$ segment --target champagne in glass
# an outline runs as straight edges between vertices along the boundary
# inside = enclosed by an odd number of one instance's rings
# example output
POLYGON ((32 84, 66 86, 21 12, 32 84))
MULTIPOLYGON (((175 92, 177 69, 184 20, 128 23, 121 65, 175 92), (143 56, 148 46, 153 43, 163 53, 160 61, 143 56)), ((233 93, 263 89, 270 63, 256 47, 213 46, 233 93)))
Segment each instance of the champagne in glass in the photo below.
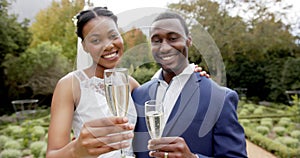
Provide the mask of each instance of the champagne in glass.
MULTIPOLYGON (((104 74, 105 92, 107 103, 111 112, 114 116, 119 116, 123 117, 126 116, 128 108, 129 100, 129 83, 128 70, 125 68, 116 68, 112 69, 108 69, 104 70, 104 74)), ((121 157, 123 158, 127 157, 124 152, 121 148, 121 157)))
POLYGON ((128 70, 125 68, 116 68, 114 69, 108 69, 104 71, 105 92, 106 96, 107 103, 109 107, 110 110, 114 116, 122 116, 122 117, 126 116, 128 108, 129 96, 129 87, 128 70))
POLYGON ((146 102, 145 103, 145 109, 146 123, 148 130, 149 133, 152 139, 155 138, 160 138, 162 134, 164 126, 164 116, 162 103, 159 102, 155 100, 150 100, 146 102))

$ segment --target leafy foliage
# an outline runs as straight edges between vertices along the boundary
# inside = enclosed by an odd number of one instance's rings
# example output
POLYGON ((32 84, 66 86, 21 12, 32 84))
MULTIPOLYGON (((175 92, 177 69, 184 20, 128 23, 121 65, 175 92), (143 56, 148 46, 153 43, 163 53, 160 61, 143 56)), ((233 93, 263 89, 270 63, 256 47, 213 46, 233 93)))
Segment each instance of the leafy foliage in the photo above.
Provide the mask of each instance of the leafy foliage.
POLYGON ((150 47, 146 37, 140 29, 133 28, 133 29, 122 34, 124 41, 125 52, 122 58, 121 62, 119 66, 130 68, 132 66, 135 68, 146 63, 152 62, 154 61, 151 53, 150 52, 150 47))
POLYGON ((17 21, 17 17, 16 15, 8 14, 8 9, 10 5, 9 1, 5 0, 0 0, 0 38, 0 92, 0 101, 1 99, 0 113, 0 115, 3 108, 3 111, 8 111, 9 107, 3 106, 8 103, 8 89, 5 85, 4 83, 6 79, 6 77, 4 74, 4 69, 2 65, 3 61, 4 63, 5 56, 9 55, 18 56, 23 52, 26 50, 30 43, 31 39, 31 34, 28 30, 28 28, 29 20, 25 19, 24 21, 20 23, 17 21))
POLYGON ((300 130, 295 130, 291 132, 291 137, 295 138, 300 140, 300 130))
POLYGON ((70 0, 60 0, 62 2, 52 1, 52 5, 48 8, 39 12, 36 17, 36 22, 34 22, 30 28, 30 32, 32 32, 33 36, 33 40, 30 47, 35 47, 41 43, 47 41, 49 41, 55 45, 59 46, 63 49, 61 53, 69 59, 73 63, 76 58, 77 46, 77 37, 75 33, 75 27, 72 21, 72 17, 76 15, 83 8, 84 4, 84 0, 68 1, 70 0))
POLYGON ((57 81, 61 77, 66 74, 66 72, 70 70, 70 67, 68 61, 62 54, 62 48, 51 44, 50 42, 42 43, 35 48, 29 49, 18 57, 10 55, 6 55, 6 61, 2 64, 5 68, 5 73, 7 76, 6 84, 10 86, 10 96, 19 95, 23 92, 27 92, 25 88, 31 88, 33 95, 44 94, 51 94, 53 91, 57 81))
POLYGON ((158 67, 155 63, 153 57, 151 53, 150 46, 148 42, 146 37, 140 29, 132 28, 133 29, 129 31, 122 34, 122 36, 124 40, 125 52, 119 65, 117 65, 121 67, 125 67, 129 68, 131 75, 141 84, 147 82, 145 81, 149 81, 154 74, 158 69, 158 67))
MULTIPOLYGON (((218 47, 222 56, 226 69, 226 76, 220 75, 227 78, 227 86, 231 88, 242 88, 247 89, 246 96, 253 101, 266 100, 286 103, 286 99, 285 90, 294 89, 299 89, 299 79, 300 73, 296 67, 299 67, 300 46, 296 44, 297 36, 290 34, 291 24, 284 24, 281 19, 285 15, 284 11, 290 8, 280 1, 271 1, 267 3, 263 1, 243 1, 237 0, 227 1, 223 3, 219 3, 215 1, 205 0, 186 1, 182 0, 178 3, 169 4, 169 7, 173 10, 183 13, 192 31, 196 29, 199 31, 200 24, 210 35, 218 47), (269 8, 272 4, 282 6, 282 11, 272 12, 269 8), (244 14, 250 15, 247 19, 240 17, 244 14), (234 16, 230 10, 237 10, 234 16), (248 8, 243 10, 243 6, 248 6, 248 8)), ((208 46, 202 45, 203 48, 191 49, 190 56, 190 60, 194 62, 203 62, 200 65, 210 69, 204 69, 210 73, 212 77, 222 74, 222 72, 216 72, 215 67, 208 66, 212 61, 208 58, 203 58, 203 54, 208 46)), ((193 37, 197 42, 206 44, 207 39, 193 37)))
POLYGON ((5 149, 7 150, 3 150, 0 154, 0 157, 3 158, 20 158, 22 156, 22 152, 20 150, 14 149, 5 149))
POLYGON ((5 143, 6 144, 7 141, 8 143, 11 139, 11 138, 5 135, 1 135, 0 138, 0 150, 3 150, 4 148, 5 143))
POLYGON ((262 134, 263 135, 264 135, 268 134, 270 130, 269 129, 268 127, 264 126, 257 126, 256 129, 256 131, 262 134))
POLYGON ((131 75, 141 84, 142 84, 146 82, 151 80, 152 77, 159 68, 159 66, 154 63, 148 63, 150 64, 146 64, 136 68, 133 74, 131 75))
POLYGON ((0 158, 16 158, 25 157, 44 158, 46 153, 47 143, 47 132, 50 120, 49 109, 47 111, 41 110, 37 111, 36 117, 31 117, 24 120, 20 122, 19 121, 17 126, 16 123, 12 122, 8 125, 2 125, 0 132, 1 133, 0 140, 0 158))
POLYGON ((6 142, 4 145, 4 149, 17 149, 17 150, 21 149, 21 146, 19 142, 15 140, 13 140, 6 142))
POLYGON ((12 14, 12 15, 8 14, 8 10, 7 10, 10 4, 5 0, 0 0, 0 7, 1 5, 0 14, 0 37, 1 35, 0 44, 0 63, 3 62, 4 57, 8 54, 18 55, 24 51, 30 43, 31 39, 31 35, 28 31, 28 28, 29 20, 25 19, 23 22, 19 23, 17 20, 17 16, 12 14))
POLYGON ((45 148, 47 147, 47 143, 44 141, 35 141, 37 142, 33 142, 30 146, 30 148, 32 155, 35 157, 33 158, 45 157, 45 148))

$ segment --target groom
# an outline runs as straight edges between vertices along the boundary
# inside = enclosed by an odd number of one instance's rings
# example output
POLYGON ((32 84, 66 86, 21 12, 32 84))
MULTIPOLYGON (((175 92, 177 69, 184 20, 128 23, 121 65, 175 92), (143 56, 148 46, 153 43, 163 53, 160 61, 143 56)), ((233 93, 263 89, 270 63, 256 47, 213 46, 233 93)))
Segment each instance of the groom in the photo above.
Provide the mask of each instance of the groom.
POLYGON ((213 80, 197 75, 194 71, 194 64, 189 64, 188 57, 188 48, 193 44, 186 24, 183 18, 177 13, 166 12, 159 15, 153 22, 150 30, 151 46, 153 56, 155 60, 162 68, 154 75, 153 79, 134 90, 132 96, 135 101, 136 108, 138 113, 138 118, 135 130, 135 134, 133 147, 137 157, 180 157, 184 158, 209 157, 247 157, 245 136, 243 128, 238 122, 236 111, 238 100, 238 96, 236 92, 230 89, 217 85, 213 80), (150 139, 146 125, 144 109, 144 103, 151 99, 155 99, 163 102, 164 108, 164 114, 165 126, 161 139, 150 139))

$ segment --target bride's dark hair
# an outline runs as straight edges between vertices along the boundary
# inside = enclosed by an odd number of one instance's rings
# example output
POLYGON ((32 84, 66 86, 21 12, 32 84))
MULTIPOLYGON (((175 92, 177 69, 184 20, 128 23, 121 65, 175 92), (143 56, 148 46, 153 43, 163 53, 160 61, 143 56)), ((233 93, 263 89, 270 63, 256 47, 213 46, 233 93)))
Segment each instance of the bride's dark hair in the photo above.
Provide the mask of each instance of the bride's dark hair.
POLYGON ((78 13, 74 18, 76 22, 75 21, 76 28, 76 32, 77 36, 84 40, 82 32, 83 28, 87 22, 91 21, 90 20, 99 16, 105 16, 110 18, 113 19, 116 24, 117 24, 117 16, 113 14, 114 13, 106 8, 108 7, 94 7, 87 10, 84 10, 78 13))

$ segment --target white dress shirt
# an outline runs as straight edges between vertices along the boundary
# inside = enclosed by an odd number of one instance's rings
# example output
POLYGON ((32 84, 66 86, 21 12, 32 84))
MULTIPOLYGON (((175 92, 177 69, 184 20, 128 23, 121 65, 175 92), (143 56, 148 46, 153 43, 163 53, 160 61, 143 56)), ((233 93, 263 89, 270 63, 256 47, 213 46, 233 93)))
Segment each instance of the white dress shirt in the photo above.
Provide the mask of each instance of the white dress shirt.
POLYGON ((183 71, 183 72, 173 78, 169 84, 163 80, 162 81, 162 77, 160 77, 162 74, 162 69, 159 69, 156 73, 152 78, 152 79, 156 79, 155 78, 159 80, 159 83, 156 95, 156 99, 157 101, 161 101, 164 107, 164 119, 165 123, 166 123, 177 100, 184 86, 190 77, 193 73, 195 68, 195 65, 193 64, 189 64, 183 71))

